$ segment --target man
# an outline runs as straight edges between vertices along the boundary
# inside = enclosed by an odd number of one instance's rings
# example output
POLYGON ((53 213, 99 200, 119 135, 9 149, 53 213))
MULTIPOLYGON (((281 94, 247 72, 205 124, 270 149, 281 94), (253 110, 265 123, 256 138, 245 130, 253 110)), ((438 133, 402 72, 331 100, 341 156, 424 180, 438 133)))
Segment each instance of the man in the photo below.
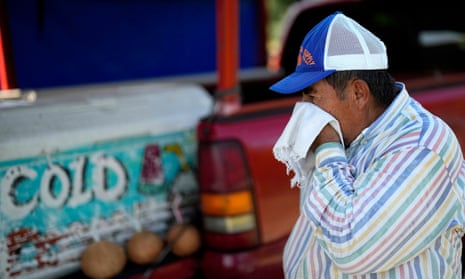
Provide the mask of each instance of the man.
POLYGON ((303 92, 302 104, 297 104, 292 117, 273 151, 285 146, 292 152, 307 139, 308 154, 298 157, 275 152, 277 159, 289 165, 294 172, 300 164, 306 172, 296 180, 302 191, 301 213, 287 242, 282 265, 287 278, 462 278, 461 263, 462 239, 465 220, 464 205, 465 165, 461 149, 454 133, 444 122, 427 111, 408 94, 404 84, 395 82, 387 71, 388 67, 386 49, 382 41, 355 21, 338 11, 323 20, 310 31, 302 42, 295 72, 273 85, 270 89, 283 94, 303 92), (319 129, 309 126, 328 116, 329 121, 319 129), (302 127, 312 127, 307 130, 302 133, 302 127))

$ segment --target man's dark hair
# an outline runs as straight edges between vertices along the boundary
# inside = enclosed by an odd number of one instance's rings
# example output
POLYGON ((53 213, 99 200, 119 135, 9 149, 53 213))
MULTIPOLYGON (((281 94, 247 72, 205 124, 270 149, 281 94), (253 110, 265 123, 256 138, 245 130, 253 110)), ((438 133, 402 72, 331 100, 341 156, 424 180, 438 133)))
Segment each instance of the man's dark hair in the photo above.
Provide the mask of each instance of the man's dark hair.
POLYGON ((348 81, 355 79, 360 79, 365 81, 368 85, 372 94, 377 102, 381 105, 389 105, 398 93, 394 78, 385 70, 353 70, 349 71, 338 71, 332 74, 324 79, 339 93, 339 97, 344 99, 343 92, 348 81))

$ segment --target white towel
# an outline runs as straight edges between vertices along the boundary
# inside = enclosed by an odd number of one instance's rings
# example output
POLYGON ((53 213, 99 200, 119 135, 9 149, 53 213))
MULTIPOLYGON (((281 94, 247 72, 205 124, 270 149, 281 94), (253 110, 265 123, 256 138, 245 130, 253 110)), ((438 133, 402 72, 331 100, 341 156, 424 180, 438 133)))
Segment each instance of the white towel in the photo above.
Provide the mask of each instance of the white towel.
POLYGON ((297 102, 294 107, 293 112, 289 121, 274 146, 273 151, 275 158, 286 165, 287 173, 294 172, 294 176, 291 180, 291 187, 304 185, 307 179, 311 177, 315 164, 315 160, 313 152, 309 151, 310 147, 323 128, 329 123, 338 133, 342 144, 343 144, 342 134, 339 123, 334 117, 317 106, 308 102, 297 102))

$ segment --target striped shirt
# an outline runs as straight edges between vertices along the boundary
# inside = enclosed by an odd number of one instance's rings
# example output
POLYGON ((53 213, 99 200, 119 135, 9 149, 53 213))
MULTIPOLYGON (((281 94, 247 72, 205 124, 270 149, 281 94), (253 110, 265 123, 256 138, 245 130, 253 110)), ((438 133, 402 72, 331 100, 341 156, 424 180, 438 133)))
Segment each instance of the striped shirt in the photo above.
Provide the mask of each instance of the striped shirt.
POLYGON ((301 189, 302 200, 301 213, 290 235, 284 250, 283 265, 286 278, 428 278, 462 278, 461 250, 465 216, 464 208, 465 164, 460 146, 453 132, 444 122, 427 111, 406 92, 404 84, 398 83, 403 89, 385 112, 359 135, 346 150, 339 143, 327 143, 319 146, 315 153, 315 166, 310 185, 301 189))

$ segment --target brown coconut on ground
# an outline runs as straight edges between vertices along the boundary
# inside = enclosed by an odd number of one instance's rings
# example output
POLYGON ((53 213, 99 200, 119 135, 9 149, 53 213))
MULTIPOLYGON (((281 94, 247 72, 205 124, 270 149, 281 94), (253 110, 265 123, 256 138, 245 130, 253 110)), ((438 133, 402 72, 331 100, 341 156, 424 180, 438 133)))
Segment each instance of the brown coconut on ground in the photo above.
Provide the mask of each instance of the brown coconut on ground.
POLYGON ((178 256, 187 256, 192 254, 196 252, 200 247, 201 242, 199 230, 195 226, 188 224, 182 224, 178 223, 170 227, 168 231, 166 240, 171 247, 173 253, 178 256))
POLYGON ((106 279, 115 276, 123 270, 127 259, 124 250, 117 244, 106 240, 102 240, 93 243, 86 247, 86 248, 81 256, 81 269, 86 276, 96 279, 106 279))
POLYGON ((158 258, 162 251, 163 247, 163 241, 161 237, 154 233, 149 231, 140 231, 136 233, 128 240, 127 247, 128 258, 133 262, 140 265, 152 263, 158 258))

